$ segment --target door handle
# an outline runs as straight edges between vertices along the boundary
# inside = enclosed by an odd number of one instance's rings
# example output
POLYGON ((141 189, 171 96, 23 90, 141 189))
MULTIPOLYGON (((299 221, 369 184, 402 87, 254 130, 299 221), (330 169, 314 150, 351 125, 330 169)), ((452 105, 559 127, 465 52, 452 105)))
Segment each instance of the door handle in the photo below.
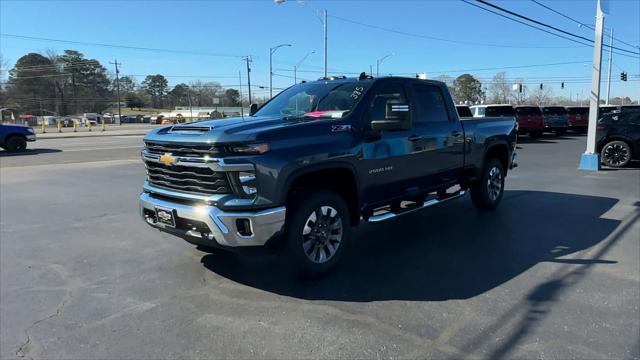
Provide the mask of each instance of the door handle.
POLYGON ((414 135, 410 135, 408 138, 408 140, 413 142, 425 139, 421 136, 414 135))
POLYGON ((456 130, 452 132, 451 135, 451 136, 456 137, 460 136, 461 135, 463 134, 460 131, 456 130))

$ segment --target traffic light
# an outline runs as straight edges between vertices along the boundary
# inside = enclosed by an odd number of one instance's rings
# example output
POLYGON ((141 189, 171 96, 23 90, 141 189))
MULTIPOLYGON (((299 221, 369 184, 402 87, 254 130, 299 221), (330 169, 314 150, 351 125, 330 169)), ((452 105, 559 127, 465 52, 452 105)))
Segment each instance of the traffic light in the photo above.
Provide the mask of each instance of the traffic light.
POLYGON ((620 75, 620 79, 623 81, 627 81, 628 77, 627 78, 627 73, 625 72, 621 72, 620 75))
POLYGON ((543 91, 543 84, 541 83, 539 87, 541 91, 542 89, 543 91))
POLYGON ((561 89, 564 89, 564 82, 562 82, 561 85, 561 89))

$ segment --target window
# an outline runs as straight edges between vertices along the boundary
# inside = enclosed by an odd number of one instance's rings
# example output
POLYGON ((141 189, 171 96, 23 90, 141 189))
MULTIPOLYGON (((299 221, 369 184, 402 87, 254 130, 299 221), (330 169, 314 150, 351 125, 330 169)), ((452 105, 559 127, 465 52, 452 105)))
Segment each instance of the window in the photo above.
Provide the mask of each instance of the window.
POLYGON ((370 110, 371 120, 381 120, 385 119, 386 109, 386 105, 389 100, 396 100, 402 103, 408 103, 404 89, 401 84, 397 83, 389 83, 382 86, 378 91, 372 102, 371 108, 370 110))
POLYGON ((413 86, 415 94, 415 105, 418 115, 414 117, 414 122, 418 123, 435 122, 445 122, 449 121, 448 113, 446 108, 446 104, 439 88, 435 86, 418 84, 414 84, 413 86))
POLYGON ((522 107, 516 107, 515 109, 515 113, 520 116, 540 116, 543 114, 542 113, 539 107, 532 107, 534 106, 529 107, 525 106, 524 107, 520 106, 522 107))
POLYGON ((473 116, 469 107, 465 106, 456 106, 458 114, 461 117, 471 117, 473 116))
POLYGON ((485 116, 488 117, 511 117, 515 116, 515 112, 512 106, 490 106, 486 108, 485 116))
POLYGON ((544 107, 543 109, 543 113, 545 116, 549 116, 566 115, 567 113, 565 108, 563 107, 544 107))

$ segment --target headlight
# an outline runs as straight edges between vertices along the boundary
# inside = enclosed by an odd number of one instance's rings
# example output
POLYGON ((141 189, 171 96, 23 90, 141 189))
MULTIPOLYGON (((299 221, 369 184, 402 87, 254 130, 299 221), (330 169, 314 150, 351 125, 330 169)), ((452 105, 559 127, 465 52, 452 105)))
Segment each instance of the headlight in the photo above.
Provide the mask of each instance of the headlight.
POLYGON ((35 134, 35 132, 33 128, 29 127, 28 129, 27 127, 27 132, 31 134, 35 134))
POLYGON ((265 153, 269 151, 269 144, 265 143, 259 144, 249 144, 236 146, 232 146, 230 150, 234 153, 250 155, 254 155, 261 154, 265 153))

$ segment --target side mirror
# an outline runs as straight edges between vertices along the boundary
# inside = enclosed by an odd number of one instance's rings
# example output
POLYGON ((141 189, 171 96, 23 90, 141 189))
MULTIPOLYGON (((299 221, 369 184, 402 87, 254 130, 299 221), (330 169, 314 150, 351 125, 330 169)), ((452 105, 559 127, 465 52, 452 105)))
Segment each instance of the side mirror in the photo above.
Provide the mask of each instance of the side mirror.
POLYGON ((249 115, 252 116, 257 112, 258 106, 258 105, 254 103, 250 105, 249 115))
POLYGON ((390 131, 407 130, 411 128, 410 117, 410 105, 397 100, 387 100, 385 107, 385 118, 380 120, 371 120, 371 129, 375 131, 390 131))

